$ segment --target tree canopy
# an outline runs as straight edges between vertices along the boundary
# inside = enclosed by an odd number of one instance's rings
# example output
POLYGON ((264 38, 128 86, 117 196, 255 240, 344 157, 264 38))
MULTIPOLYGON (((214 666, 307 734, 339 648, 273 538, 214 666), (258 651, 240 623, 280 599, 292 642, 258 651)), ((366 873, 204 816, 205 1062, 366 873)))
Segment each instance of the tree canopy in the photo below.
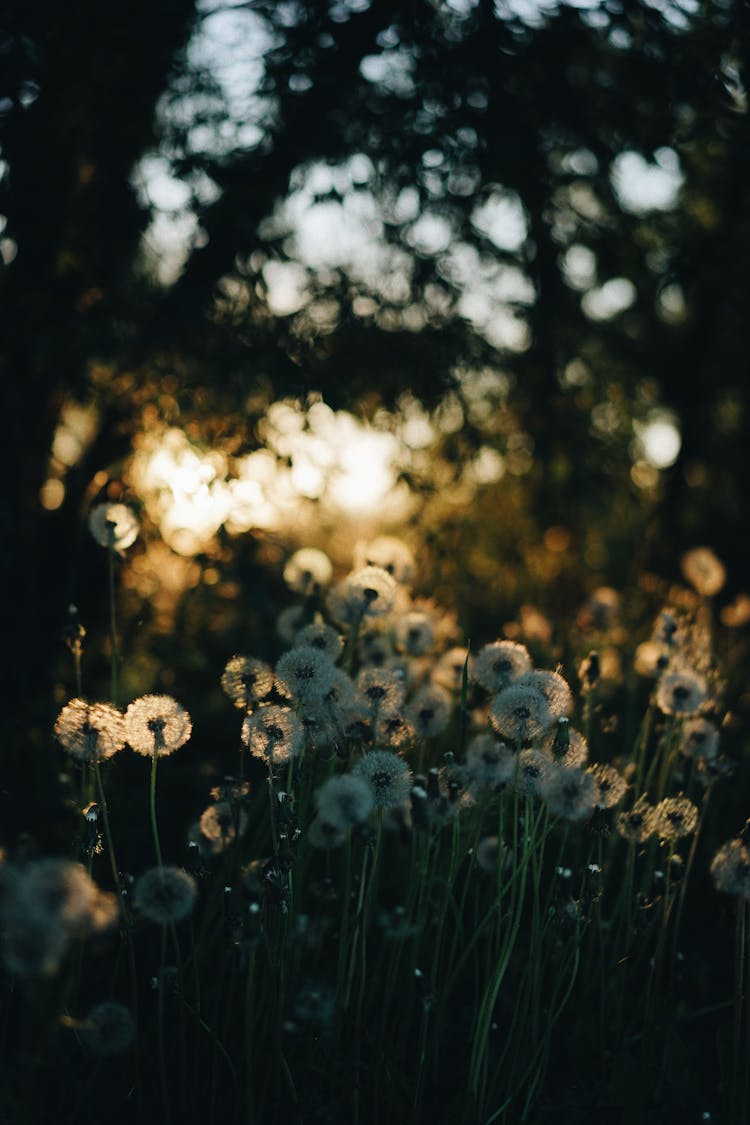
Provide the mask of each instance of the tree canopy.
POLYGON ((95 468, 114 463, 129 446, 131 401, 158 396, 161 376, 177 377, 178 395, 188 408, 205 392, 231 412, 262 388, 261 400, 319 389, 332 404, 395 405, 405 391, 432 405, 449 392, 463 405, 465 424, 453 440, 455 458, 488 439, 503 453, 525 441, 531 504, 541 523, 564 519, 575 532, 609 505, 613 482, 656 497, 653 555, 707 537, 740 567, 748 558, 735 533, 749 483, 744 441, 749 338, 744 326, 750 252, 747 6, 739 2, 531 3, 449 0, 394 5, 383 0, 218 3, 170 0, 109 8, 84 0, 64 8, 41 0, 8 3, 0 43, 0 178, 3 401, 11 498, 4 511, 5 575, 19 670, 59 631, 76 550, 73 532, 95 468), (51 512, 39 502, 55 428, 65 399, 94 395, 100 408, 98 437, 67 480, 64 502, 51 512), (663 416, 679 428, 683 446, 673 465, 639 469, 635 426, 663 416), (160 233, 169 217, 182 234, 168 270, 160 233), (496 422, 511 397, 513 427, 496 422), (472 409, 480 385, 487 409, 472 409))

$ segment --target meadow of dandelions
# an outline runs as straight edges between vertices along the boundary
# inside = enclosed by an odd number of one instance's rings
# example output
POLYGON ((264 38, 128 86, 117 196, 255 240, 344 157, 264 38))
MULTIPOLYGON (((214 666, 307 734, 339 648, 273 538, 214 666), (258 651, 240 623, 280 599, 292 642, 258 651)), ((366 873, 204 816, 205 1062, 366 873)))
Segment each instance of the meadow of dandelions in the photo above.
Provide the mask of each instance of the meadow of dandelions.
POLYGON ((13 1122, 44 1120, 53 1105, 57 1121, 136 1119, 309 1123, 577 1121, 606 1108, 611 1120, 671 1120, 689 1104, 693 1119, 742 1122, 748 1120, 750 853, 732 789, 741 741, 725 748, 732 656, 743 621, 714 610, 727 576, 712 550, 697 547, 682 559, 684 583, 633 640, 621 622, 621 595, 597 589, 574 622, 548 623, 526 607, 515 628, 468 645, 454 616, 418 590, 418 562, 405 542, 388 536, 360 545, 351 572, 338 575, 326 554, 310 547, 292 553, 283 568, 290 601, 278 614, 278 657, 267 663, 248 645, 214 669, 236 736, 216 753, 222 765, 180 827, 182 845, 163 848, 159 822, 175 823, 174 763, 193 735, 190 701, 179 692, 120 699, 123 666, 117 619, 116 567, 139 533, 134 513, 120 504, 95 507, 89 529, 109 558, 111 698, 86 699, 82 690, 80 637, 72 643, 74 688, 50 731, 49 770, 64 771, 74 788, 77 829, 60 855, 39 855, 30 832, 6 843, 0 868, 5 1051, 4 1113, 13 1122), (124 824, 112 800, 112 761, 133 752, 142 759, 140 790, 124 824), (569 633, 568 662, 559 666, 548 641, 553 627, 569 633), (123 850, 136 825, 140 843, 137 860, 123 850))

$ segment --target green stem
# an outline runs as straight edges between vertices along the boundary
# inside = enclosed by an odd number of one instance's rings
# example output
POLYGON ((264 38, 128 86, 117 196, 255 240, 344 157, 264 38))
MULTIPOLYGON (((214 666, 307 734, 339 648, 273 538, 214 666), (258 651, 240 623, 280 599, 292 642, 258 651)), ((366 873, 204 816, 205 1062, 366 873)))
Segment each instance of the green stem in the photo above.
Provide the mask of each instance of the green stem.
POLYGON ((118 650, 116 616, 115 583, 114 548, 109 546, 108 553, 109 615, 111 654, 111 698, 114 705, 118 705, 118 650))
POLYGON ((152 762, 150 782, 150 815, 153 839, 158 866, 163 868, 163 860, 159 837, 156 812, 156 779, 158 754, 155 748, 152 758, 152 762))

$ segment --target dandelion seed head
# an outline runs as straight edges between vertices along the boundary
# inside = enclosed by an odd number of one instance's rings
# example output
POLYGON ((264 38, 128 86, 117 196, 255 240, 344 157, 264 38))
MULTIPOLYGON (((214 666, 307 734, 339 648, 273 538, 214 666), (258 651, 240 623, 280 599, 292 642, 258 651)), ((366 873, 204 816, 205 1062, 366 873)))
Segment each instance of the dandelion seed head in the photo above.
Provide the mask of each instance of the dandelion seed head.
POLYGON ((474 738, 467 749, 466 760, 466 773, 470 788, 474 790, 490 789, 497 790, 508 784, 515 775, 517 762, 515 756, 504 743, 499 742, 490 734, 480 734, 474 738))
POLYGON ((711 597, 722 589, 726 580, 726 570, 723 564, 712 550, 706 547, 697 547, 688 551, 681 560, 681 569, 685 578, 701 596, 711 597))
POLYGON ((553 728, 544 735, 540 742, 540 749, 547 753, 561 766, 572 768, 582 768, 587 764, 589 756, 588 744, 584 736, 577 730, 569 726, 566 720, 558 720, 558 729, 553 728), (558 736, 558 730, 561 723, 565 724, 566 735, 564 741, 558 736))
POLYGON ((450 649, 440 657, 433 669, 431 677, 432 681, 449 691, 456 692, 461 691, 464 673, 468 658, 468 674, 470 678, 473 674, 473 661, 470 657, 466 648, 457 646, 450 649))
POLYGON ((691 834, 697 825, 698 817, 698 809, 687 797, 670 797, 662 800, 655 808, 653 815, 653 830, 663 840, 676 839, 691 834))
POLYGON ((715 759, 719 751, 719 731, 711 722, 700 717, 686 721, 682 729, 681 734, 680 750, 688 757, 704 761, 715 759))
POLYGON ((333 567, 329 558, 323 551, 313 548, 302 548, 294 553, 286 563, 283 573, 284 580, 289 588, 297 593, 308 594, 329 584, 333 574, 333 567))
POLYGON ((367 566, 380 568, 386 571, 398 584, 407 584, 411 582, 414 576, 415 562, 413 554, 409 547, 400 539, 392 536, 380 536, 363 545, 359 546, 355 549, 355 558, 358 565, 362 567, 367 566))
POLYGON ((269 665, 262 661, 249 656, 235 655, 228 661, 221 678, 221 685, 224 691, 238 709, 247 711, 253 703, 265 698, 272 691, 274 684, 274 677, 269 665))
POLYGON ((547 755, 540 751, 529 748, 522 750, 518 756, 515 776, 514 780, 516 788, 520 795, 529 799, 538 799, 542 794, 542 789, 547 775, 554 767, 547 755))
POLYGON ((385 750, 373 750, 362 757, 354 767, 352 772, 355 777, 363 779, 371 788, 375 807, 381 809, 395 808, 401 805, 408 799, 411 787, 411 772, 406 762, 396 754, 385 750))
POLYGON ((366 668, 361 671, 357 679, 356 685, 371 714, 384 713, 396 710, 402 706, 405 696, 405 690, 402 678, 395 671, 376 668, 366 668))
POLYGON ((104 503, 94 506, 89 514, 88 521, 89 530, 96 542, 103 547, 122 551, 134 544, 139 532, 139 523, 132 509, 121 503, 104 503))
POLYGON ((599 787, 593 774, 576 767, 555 766, 548 770, 541 784, 541 794, 553 815, 574 822, 585 820, 592 815, 599 798, 599 787))
POLYGON ((608 809, 614 807, 624 796, 628 787, 626 780, 612 765, 600 763, 589 768, 589 772, 593 775, 599 787, 599 794, 596 806, 601 809, 608 809))
POLYGON ((648 802, 645 796, 641 796, 630 810, 620 813, 617 819, 617 830, 620 836, 632 843, 642 843, 654 833, 654 808, 648 802))
POLYGON ((668 672, 662 676, 657 686, 656 701, 660 710, 666 714, 681 715, 694 715, 707 699, 708 692, 707 685, 704 677, 693 671, 685 669, 681 671, 668 672))
POLYGON ((521 681, 506 688, 496 696, 493 702, 490 717, 493 727, 500 736, 518 745, 533 741, 549 729, 554 720, 545 698, 535 686, 524 682, 525 676, 521 681))
POLYGON ((60 712, 54 726, 55 736, 68 754, 81 761, 100 761, 108 759, 125 746, 125 732, 123 716, 119 710, 106 703, 88 703, 80 699, 72 699, 60 712))
POLYGON ((247 716, 243 722, 242 739, 252 755, 265 760, 275 767, 288 763, 289 759, 301 753, 304 746, 304 735, 301 723, 294 711, 290 708, 277 705, 265 705, 252 714, 247 716))
POLYGON ((353 572, 330 591, 327 604, 332 617, 341 624, 347 626, 355 624, 363 619, 382 617, 391 611, 398 585, 391 575, 381 567, 367 566, 353 572))
POLYGON ((197 894, 197 889, 194 879, 183 869, 172 866, 162 866, 150 869, 138 878, 135 884, 133 895, 134 907, 148 920, 163 925, 174 923, 186 918, 193 910, 197 894))
POLYGON ((557 672, 541 670, 534 670, 525 674, 515 682, 515 686, 528 686, 533 688, 541 694, 545 700, 550 714, 554 718, 569 716, 573 708, 573 698, 571 690, 566 680, 557 672))
POLYGON ((345 831, 353 826, 363 824, 368 818, 374 807, 375 800, 372 786, 364 777, 353 774, 343 774, 330 778, 319 787, 315 794, 315 802, 321 821, 340 831, 345 831))
POLYGON ((384 668, 391 663, 394 657, 394 650, 390 636, 385 632, 376 628, 369 628, 360 634, 357 649, 360 664, 364 667, 384 668))
POLYGON ((347 832, 329 823, 318 816, 311 822, 306 835, 307 841, 311 847, 320 850, 341 847, 347 838, 347 832))
POLYGON ((224 848, 247 830, 248 816, 246 810, 234 808, 231 802, 227 800, 221 800, 207 807, 202 814, 199 823, 200 831, 205 838, 213 843, 218 843, 224 848))
POLYGON ((732 839, 721 846, 713 858, 710 867, 710 871, 716 890, 750 900, 750 851, 741 839, 732 839))
POLYGON ((423 738, 434 737, 442 733, 447 727, 450 717, 451 702, 450 698, 442 688, 435 684, 427 684, 414 695, 406 709, 406 717, 416 734, 423 738))
POLYGON ((489 692, 496 693, 502 690, 531 670, 531 659, 525 646, 511 641, 499 641, 484 646, 479 652, 473 664, 473 678, 489 692))
POLYGON ((377 718, 374 733, 374 740, 377 744, 394 749, 404 748, 414 742, 416 736, 414 729, 405 715, 398 711, 385 714, 379 714, 377 718))
POLYGON ((399 648, 412 656, 421 656, 428 652, 435 642, 435 631, 429 615, 423 612, 412 610, 400 616, 396 624, 395 631, 396 640, 399 648))
POLYGON ((321 652, 334 662, 340 657, 342 650, 342 642, 339 633, 327 624, 314 622, 303 627, 294 639, 294 647, 310 647, 321 652))
POLYGON ((27 903, 36 911, 56 919, 70 931, 85 930, 97 897, 98 889, 83 865, 65 859, 45 858, 29 864, 21 869, 22 880, 19 887, 21 893, 19 905, 27 903))
POLYGON ((138 698, 127 707, 125 714, 125 730, 126 740, 133 750, 144 756, 168 756, 185 744, 192 733, 192 722, 188 713, 175 699, 166 695, 148 695, 138 698))
POLYGON ((333 685, 336 671, 334 664, 328 655, 319 649, 308 646, 301 646, 292 649, 281 657, 276 666, 276 674, 288 687, 294 699, 300 702, 317 701, 322 700, 333 685))

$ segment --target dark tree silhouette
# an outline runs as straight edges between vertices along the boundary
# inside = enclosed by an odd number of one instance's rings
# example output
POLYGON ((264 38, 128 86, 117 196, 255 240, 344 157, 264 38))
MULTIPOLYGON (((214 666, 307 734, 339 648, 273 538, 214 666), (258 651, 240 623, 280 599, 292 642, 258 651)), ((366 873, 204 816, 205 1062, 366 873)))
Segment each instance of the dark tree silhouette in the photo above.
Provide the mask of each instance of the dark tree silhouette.
POLYGON ((608 4, 589 12, 564 5, 526 22, 496 3, 276 2, 256 0, 238 7, 254 12, 268 44, 252 111, 258 143, 228 149, 217 141, 228 111, 221 90, 185 46, 213 10, 186 0, 107 7, 80 0, 64 8, 39 0, 7 4, 0 48, 1 213, 6 217, 0 352, 8 498, 3 510, 3 567, 13 668, 6 682, 18 716, 49 674, 68 595, 76 526, 92 472, 128 448, 127 402, 106 390, 124 372, 135 389, 160 371, 177 371, 185 389, 212 384, 240 402, 264 372, 279 394, 319 387, 334 404, 369 395, 391 404, 405 388, 433 403, 448 387, 461 394, 459 370, 499 364, 513 379, 516 409, 537 450, 530 483, 540 523, 563 518, 575 529, 608 506, 613 483, 626 475, 629 418, 659 401, 678 411, 684 440, 681 459, 668 473, 653 553, 707 537, 738 566, 748 561, 735 529, 749 482, 742 430, 747 399, 748 335, 744 330, 750 235, 748 214, 747 5, 711 2, 686 13, 679 4, 608 4), (275 315, 266 299, 263 266, 296 255, 283 224, 268 221, 302 170, 316 162, 339 163, 358 152, 372 169, 360 187, 372 193, 384 215, 383 238, 409 257, 408 284, 398 297, 384 294, 381 280, 341 269, 309 275, 309 302, 294 315, 275 315), (132 184, 137 160, 158 146, 177 176, 190 185, 207 176, 214 190, 192 202, 201 234, 174 283, 159 285, 148 271, 141 240, 152 214, 132 184), (533 297, 510 305, 527 327, 528 347, 494 345, 467 317, 460 300, 466 284, 450 257, 457 243, 470 248, 481 267, 513 267, 527 280, 533 297), (54 428, 65 396, 89 393, 92 374, 103 414, 99 441, 69 479, 64 505, 49 513, 38 502, 54 428), (684 183, 673 207, 628 210, 612 184, 613 161, 626 150, 651 158, 663 148, 678 153, 684 183), (623 278, 633 286, 630 306, 604 319, 592 319, 565 269, 565 253, 573 244, 594 254, 597 284, 623 278), (477 206, 497 192, 509 193, 522 204, 527 234, 509 250, 477 223, 477 206), (451 246, 432 250, 414 240, 415 215, 427 213, 448 224, 451 246), (591 408, 611 404, 624 414, 617 440, 591 432, 591 408), (323 328, 308 313, 324 296, 336 312, 323 328), (405 217, 395 203, 404 188, 414 192, 414 211, 405 217), (683 295, 678 315, 664 316, 665 291, 683 295), (215 145, 194 143, 198 121, 218 138, 215 145), (585 381, 566 378, 573 361, 585 381), (418 329, 408 312, 423 309, 418 329))

